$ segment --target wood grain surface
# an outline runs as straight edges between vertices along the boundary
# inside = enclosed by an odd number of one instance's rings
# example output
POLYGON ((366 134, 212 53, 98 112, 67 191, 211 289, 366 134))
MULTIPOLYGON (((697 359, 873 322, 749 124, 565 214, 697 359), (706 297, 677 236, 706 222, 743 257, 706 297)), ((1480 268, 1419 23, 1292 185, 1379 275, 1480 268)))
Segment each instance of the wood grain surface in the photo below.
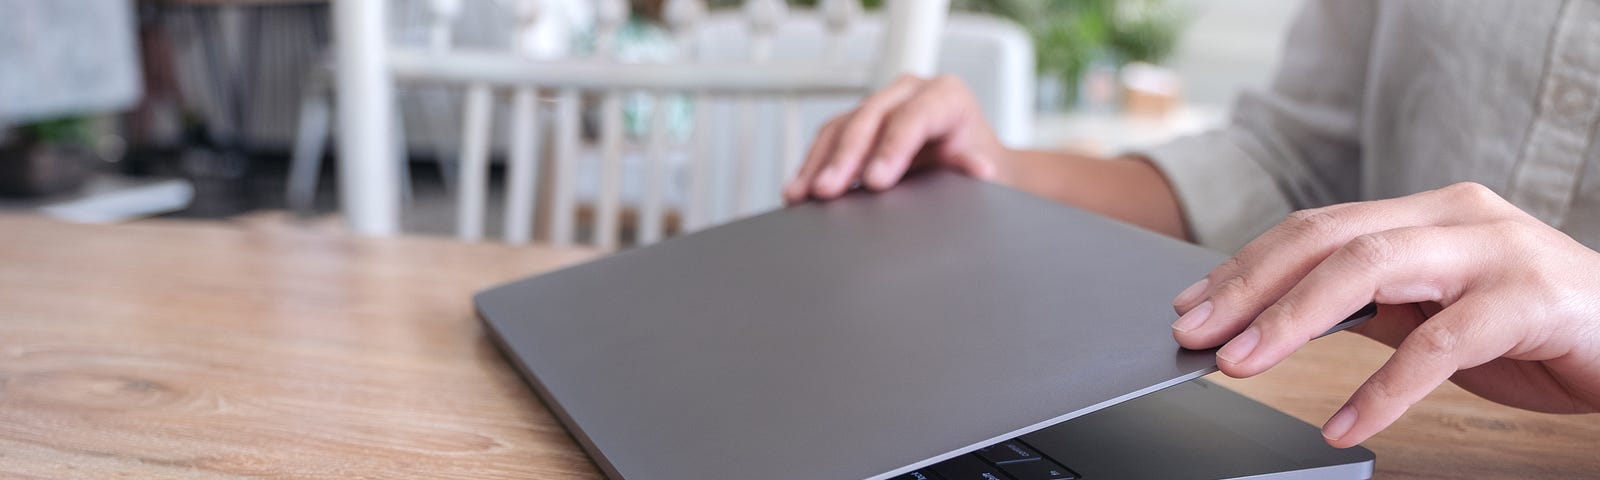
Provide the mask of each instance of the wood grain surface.
POLYGON ((583 453, 494 349, 474 317, 469 295, 492 284, 591 258, 594 253, 413 238, 374 240, 288 230, 263 231, 201 223, 159 222, 106 227, 68 225, 26 218, 0 217, 0 478, 203 478, 245 476, 312 478, 600 478, 583 453))
MULTIPOLYGON (((592 464, 490 344, 472 313, 470 294, 492 284, 593 258, 593 252, 415 238, 353 239, 336 233, 156 220, 111 227, 68 225, 28 217, 0 216, 0 478, 599 478, 592 464)), ((1496 406, 1448 385, 1413 408, 1397 425, 1367 443, 1378 455, 1379 478, 1600 478, 1600 416, 1550 416, 1496 406)), ((1389 354, 1386 348, 1350 334, 1324 338, 1264 376, 1246 380, 1213 379, 1317 425, 1389 354)))

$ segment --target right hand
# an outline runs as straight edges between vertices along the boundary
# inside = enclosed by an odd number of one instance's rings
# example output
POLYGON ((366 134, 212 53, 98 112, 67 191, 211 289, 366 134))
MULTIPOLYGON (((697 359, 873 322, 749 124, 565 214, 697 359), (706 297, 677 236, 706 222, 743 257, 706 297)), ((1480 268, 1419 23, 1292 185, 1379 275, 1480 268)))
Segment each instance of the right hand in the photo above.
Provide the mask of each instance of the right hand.
POLYGON ((997 174, 998 161, 1009 152, 999 141, 985 119, 976 98, 960 79, 947 75, 928 79, 907 75, 867 98, 854 110, 834 118, 823 125, 796 177, 783 190, 785 202, 793 205, 811 198, 827 200, 843 195, 858 179, 868 188, 879 191, 893 187, 911 168, 935 167, 950 168, 980 179, 993 179, 997 174))

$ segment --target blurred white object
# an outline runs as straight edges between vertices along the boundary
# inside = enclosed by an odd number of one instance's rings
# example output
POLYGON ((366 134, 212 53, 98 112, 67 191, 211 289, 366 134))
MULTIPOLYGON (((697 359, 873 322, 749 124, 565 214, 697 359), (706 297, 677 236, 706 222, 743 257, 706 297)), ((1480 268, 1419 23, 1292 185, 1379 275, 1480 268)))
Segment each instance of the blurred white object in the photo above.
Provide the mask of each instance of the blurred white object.
MULTIPOLYGON (((712 176, 725 176, 710 164, 709 138, 713 133, 732 129, 748 140, 758 131, 749 122, 717 127, 707 122, 710 96, 764 98, 780 102, 786 127, 778 128, 782 151, 797 151, 806 147, 794 127, 799 119, 796 96, 829 94, 859 96, 891 80, 901 72, 930 73, 947 4, 946 0, 891 0, 887 9, 895 14, 874 44, 883 45, 867 63, 820 56, 780 61, 775 40, 791 22, 745 21, 748 41, 735 43, 723 36, 704 41, 696 6, 670 5, 680 46, 689 56, 673 63, 628 63, 617 60, 614 40, 628 3, 620 0, 604 0, 596 5, 596 57, 581 59, 542 60, 528 54, 526 43, 512 42, 511 48, 485 49, 391 47, 383 30, 386 1, 335 2, 338 90, 337 97, 343 208, 355 231, 367 234, 394 234, 399 224, 398 165, 392 159, 392 93, 396 82, 466 86, 471 98, 464 113, 457 235, 468 240, 483 236, 483 220, 494 91, 512 91, 517 99, 536 89, 554 92, 553 108, 540 109, 538 101, 514 101, 512 114, 522 125, 510 134, 513 175, 508 175, 508 196, 519 201, 508 204, 506 241, 520 243, 531 238, 524 222, 535 212, 524 199, 538 199, 528 178, 545 169, 551 241, 559 245, 574 241, 575 177, 582 144, 578 103, 583 92, 599 93, 599 193, 595 202, 593 243, 606 249, 616 246, 624 155, 620 94, 647 89, 662 99, 688 94, 697 98, 695 138, 691 140, 690 196, 682 212, 688 228, 698 228, 729 218, 712 216, 707 193, 715 187, 712 176), (708 52, 715 45, 744 45, 743 58, 716 62, 708 52), (530 145, 550 145, 549 163, 529 167, 530 145), (548 114, 554 126, 545 142, 539 141, 540 129, 528 126, 548 114)), ((736 159, 738 198, 731 214, 751 213, 749 184, 782 182, 796 153, 736 159), (780 162, 780 168, 754 168, 769 159, 780 162)), ((662 169, 650 166, 641 211, 660 211, 662 169)), ((650 163, 664 162, 666 139, 652 133, 650 163)), ((836 21, 828 36, 852 35, 854 26, 836 21)), ((752 11, 779 14, 786 12, 756 7, 752 11)), ((659 232, 642 232, 641 238, 659 238, 659 232)), ((659 223, 640 223, 658 229, 659 223)), ((524 31, 513 38, 528 38, 524 31)))
POLYGON ((1158 145, 1182 136, 1201 132, 1223 125, 1226 120, 1226 109, 1218 106, 1180 104, 1167 114, 1158 116, 1138 115, 1115 111, 1075 112, 1041 115, 1037 118, 1034 148, 1050 150, 1066 150, 1095 155, 1115 155, 1129 150, 1158 145))
POLYGON ((52 203, 39 207, 39 211, 49 216, 66 221, 81 223, 113 223, 178 211, 187 207, 194 197, 194 188, 188 181, 180 179, 170 179, 155 181, 128 180, 109 176, 104 176, 93 179, 80 194, 72 198, 52 203))
MULTIPOLYGON (((804 149, 784 149, 783 144, 808 145, 822 122, 855 106, 865 92, 744 99, 739 95, 657 95, 638 90, 620 95, 625 110, 619 188, 621 209, 637 213, 638 240, 644 244, 659 238, 659 214, 674 214, 694 227, 778 206, 779 182, 799 161, 804 149), (702 146, 685 142, 696 122, 711 126, 711 138, 702 146), (664 122, 662 139, 653 134, 657 121, 664 122), (688 205, 700 205, 691 216, 688 205)), ((936 72, 959 76, 971 87, 1003 142, 1019 147, 1030 145, 1033 132, 1033 47, 1027 33, 1011 22, 989 16, 952 14, 939 37, 936 72)), ((742 10, 707 12, 702 1, 667 1, 663 14, 668 30, 646 25, 629 27, 612 53, 620 62, 683 65, 687 56, 712 65, 738 64, 754 60, 756 26, 742 10)), ((528 58, 550 60, 551 52, 522 43, 528 30, 542 32, 566 0, 500 0, 476 9, 442 10, 427 18, 398 1, 401 19, 389 23, 403 45, 472 53, 494 53, 493 32, 528 58), (527 17, 522 5, 535 5, 527 17), (497 8, 503 15, 485 15, 497 8)), ((817 10, 793 9, 766 30, 765 60, 784 66, 830 58, 860 73, 880 55, 885 26, 880 15, 862 11, 858 0, 821 1, 817 10)), ((438 161, 447 188, 454 192, 463 142, 464 89, 456 85, 401 82, 397 85, 395 121, 405 126, 395 146, 438 161)), ((310 211, 323 145, 331 128, 330 70, 310 77, 302 100, 287 199, 296 210, 310 211)), ((532 122, 518 105, 521 87, 515 87, 505 109, 491 102, 486 141, 482 142, 492 161, 518 165, 527 148, 550 149, 555 142, 518 140, 509 135, 530 123, 541 130, 554 128, 558 94, 547 89, 539 95, 532 122)), ((550 216, 551 192, 571 197, 573 205, 596 205, 602 196, 602 148, 589 142, 578 142, 571 180, 552 186, 549 177, 533 184, 544 188, 539 215, 550 216)), ((493 233, 498 226, 510 240, 524 238, 523 212, 507 207, 503 222, 457 224, 458 231, 493 233)), ((581 15, 562 17, 574 29, 594 23, 594 2, 582 0, 587 9, 581 15)), ((533 193, 520 187, 508 190, 507 206, 526 204, 520 198, 533 193)), ((825 64, 824 75, 840 70, 825 64)))
POLYGON ((499 0, 503 3, 511 3, 525 9, 534 9, 536 12, 518 12, 518 18, 533 21, 531 25, 522 25, 513 44, 515 48, 535 58, 559 58, 573 51, 573 40, 593 28, 596 16, 596 2, 592 0, 499 0))
POLYGON ((0 125, 78 114, 110 112, 130 107, 139 97, 142 87, 130 0, 0 0, 0 70, 0 125))

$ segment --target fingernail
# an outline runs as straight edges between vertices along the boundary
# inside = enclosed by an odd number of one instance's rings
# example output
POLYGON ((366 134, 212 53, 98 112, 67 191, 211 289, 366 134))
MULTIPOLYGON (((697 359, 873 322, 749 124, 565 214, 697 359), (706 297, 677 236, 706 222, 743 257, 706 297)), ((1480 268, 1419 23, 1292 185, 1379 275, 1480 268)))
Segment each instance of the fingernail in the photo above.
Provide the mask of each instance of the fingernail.
POLYGON ((1178 332, 1189 332, 1203 325, 1208 319, 1214 307, 1210 301, 1206 301, 1187 312, 1179 317, 1171 327, 1178 332))
POLYGON ((840 168, 836 165, 829 165, 822 170, 819 174, 819 180, 822 182, 831 184, 837 182, 842 175, 840 168))
POLYGON ((1327 421, 1322 428, 1322 435, 1325 439, 1332 440, 1338 440, 1347 434, 1354 424, 1357 418, 1357 413, 1353 405, 1346 404, 1327 421))
POLYGON ((1174 300, 1173 304, 1179 306, 1189 304, 1199 299, 1200 295, 1204 293, 1209 285, 1209 277, 1204 277, 1181 291, 1174 300))
POLYGON ((1256 327, 1252 326, 1230 341, 1219 350, 1217 354, 1218 358, 1233 364, 1239 364, 1251 354, 1259 342, 1260 338, 1260 332, 1256 327))

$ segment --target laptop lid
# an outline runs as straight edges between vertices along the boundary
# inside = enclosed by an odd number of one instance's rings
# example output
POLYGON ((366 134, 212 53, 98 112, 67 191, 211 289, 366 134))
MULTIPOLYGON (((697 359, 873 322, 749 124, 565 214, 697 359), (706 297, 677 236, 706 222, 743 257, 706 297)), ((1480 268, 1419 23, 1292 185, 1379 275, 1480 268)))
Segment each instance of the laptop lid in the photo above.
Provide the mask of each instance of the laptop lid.
POLYGON ((1216 370, 1213 351, 1185 351, 1171 338, 1172 296, 1223 260, 1211 251, 1017 191, 944 172, 911 178, 882 195, 859 192, 837 201, 788 208, 481 292, 475 299, 484 322, 512 361, 611 478, 678 480, 758 476, 767 479, 885 479, 1009 438, 1028 433, 1216 370))

